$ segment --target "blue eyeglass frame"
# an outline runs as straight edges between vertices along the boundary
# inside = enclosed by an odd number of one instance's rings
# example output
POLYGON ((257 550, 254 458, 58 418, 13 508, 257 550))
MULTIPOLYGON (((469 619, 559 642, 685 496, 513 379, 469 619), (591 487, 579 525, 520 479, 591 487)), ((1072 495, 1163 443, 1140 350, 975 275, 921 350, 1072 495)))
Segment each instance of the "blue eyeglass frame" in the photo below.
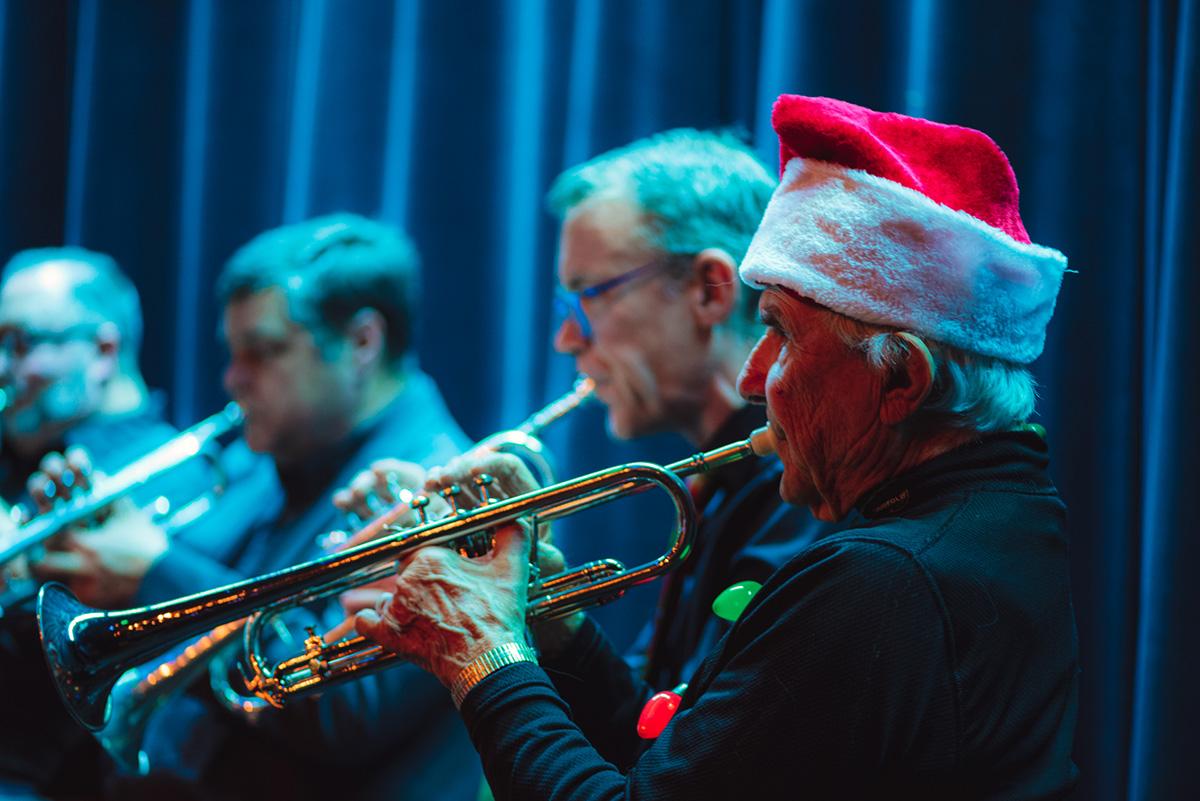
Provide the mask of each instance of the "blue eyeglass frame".
POLYGON ((583 307, 583 300, 598 297, 618 287, 650 274, 670 264, 670 256, 657 258, 638 267, 589 287, 576 291, 567 290, 561 287, 556 288, 554 302, 556 316, 560 323, 572 317, 579 326, 583 337, 590 340, 592 336, 591 324, 583 307))

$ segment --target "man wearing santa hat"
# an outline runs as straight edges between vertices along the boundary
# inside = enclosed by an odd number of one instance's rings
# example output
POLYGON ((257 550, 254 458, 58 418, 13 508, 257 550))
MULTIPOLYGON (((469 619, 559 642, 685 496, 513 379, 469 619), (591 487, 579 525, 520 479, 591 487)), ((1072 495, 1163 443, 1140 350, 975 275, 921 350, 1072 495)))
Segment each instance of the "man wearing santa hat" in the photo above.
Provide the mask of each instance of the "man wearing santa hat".
MULTIPOLYGON (((826 520, 846 519, 840 533, 826 535, 774 573, 690 679, 674 717, 627 771, 605 762, 586 738, 524 637, 530 536, 523 526, 500 529, 492 555, 469 561, 444 548, 425 548, 404 561, 391 595, 358 617, 358 630, 434 673, 450 690, 470 730, 497 799, 676 798, 1059 798, 1069 792, 1077 774, 1070 757, 1077 702, 1077 643, 1069 590, 1064 507, 1046 472, 1048 452, 1036 426, 1028 425, 1035 396, 1027 365, 1039 354, 1066 264, 1061 253, 1031 244, 1019 218, 1016 179, 997 145, 978 131, 874 111, 829 99, 783 96, 772 119, 781 142, 782 178, 740 269, 743 280, 764 290, 758 308, 768 328, 739 376, 740 393, 765 407, 784 467, 779 494, 826 520)), ((508 457, 490 456, 453 462, 436 480, 465 482, 472 472, 491 472, 509 495, 530 488, 528 474, 508 457)), ((576 653, 578 674, 609 658, 599 640, 576 653)))

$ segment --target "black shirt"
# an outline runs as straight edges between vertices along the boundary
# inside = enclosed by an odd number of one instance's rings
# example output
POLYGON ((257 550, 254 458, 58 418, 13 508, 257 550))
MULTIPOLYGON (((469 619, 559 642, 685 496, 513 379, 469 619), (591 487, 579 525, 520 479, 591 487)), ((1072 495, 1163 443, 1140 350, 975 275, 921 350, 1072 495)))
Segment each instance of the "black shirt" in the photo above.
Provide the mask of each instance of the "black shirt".
MULTIPOLYGON (((624 662, 614 657, 584 676, 576 672, 568 654, 561 670, 557 659, 542 662, 587 737, 606 759, 624 768, 633 764, 644 744, 632 735, 643 705, 657 690, 672 689, 691 676, 732 624, 713 613, 712 604, 720 593, 736 582, 753 581, 763 584, 776 570, 833 527, 815 520, 807 510, 785 505, 778 495, 782 467, 777 457, 743 460, 706 475, 692 485, 693 495, 704 510, 691 555, 666 580, 653 625, 648 625, 624 662)), ((732 414, 703 448, 707 450, 745 438, 766 422, 762 407, 746 406, 732 414)))
MULTIPOLYGON (((775 573, 691 680, 679 714, 632 768, 624 773, 602 760, 577 727, 542 669, 527 663, 503 668, 486 679, 467 696, 462 711, 497 799, 911 798, 932 799, 1038 799, 1063 797, 1076 782, 1070 755, 1077 707, 1078 648, 1069 590, 1064 507, 1046 473, 1046 446, 1034 433, 993 435, 932 460, 870 494, 850 528, 823 538, 775 573)), ((612 659, 598 630, 586 625, 573 646, 582 674, 595 670, 592 662, 612 659)))

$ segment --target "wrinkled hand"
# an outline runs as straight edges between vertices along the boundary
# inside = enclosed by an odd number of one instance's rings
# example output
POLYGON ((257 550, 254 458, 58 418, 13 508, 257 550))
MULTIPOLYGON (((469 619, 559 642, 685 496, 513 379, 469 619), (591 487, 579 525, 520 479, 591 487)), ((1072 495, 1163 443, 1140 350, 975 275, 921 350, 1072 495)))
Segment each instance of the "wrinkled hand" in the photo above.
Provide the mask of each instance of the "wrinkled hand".
POLYGON ((524 640, 526 596, 529 573, 529 531, 525 525, 509 525, 496 530, 494 550, 482 557, 468 559, 447 548, 432 546, 420 549, 402 562, 392 593, 380 597, 375 608, 361 611, 356 615, 356 631, 435 675, 448 688, 466 665, 493 647, 524 640))
POLYGON ((147 514, 127 501, 115 503, 111 514, 103 524, 87 530, 72 530, 59 537, 39 560, 30 564, 31 571, 38 579, 63 581, 86 604, 103 608, 120 608, 129 605, 143 578, 155 560, 166 551, 168 543, 165 531, 153 522, 147 514))
MULTIPOLYGON (((390 594, 376 595, 374 608, 360 610, 355 618, 358 632, 434 674, 448 687, 466 665, 492 647, 524 639, 525 615, 530 568, 531 535, 528 524, 521 522, 495 529, 493 549, 484 556, 468 559, 446 547, 426 546, 402 559, 390 594)), ((425 489, 431 497, 450 484, 460 485, 459 506, 467 509, 482 503, 482 493, 472 479, 486 472, 495 479, 486 493, 495 501, 538 487, 522 461, 512 456, 491 453, 462 455, 442 468, 430 472, 425 489)), ((363 592, 358 599, 367 602, 371 597, 363 592)))

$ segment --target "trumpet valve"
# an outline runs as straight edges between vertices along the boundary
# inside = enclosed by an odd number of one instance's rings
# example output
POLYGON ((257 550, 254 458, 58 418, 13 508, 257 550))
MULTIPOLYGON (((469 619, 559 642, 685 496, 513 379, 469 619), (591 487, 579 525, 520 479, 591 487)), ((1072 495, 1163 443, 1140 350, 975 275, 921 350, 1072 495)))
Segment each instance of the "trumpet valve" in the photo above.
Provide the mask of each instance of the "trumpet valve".
POLYGON ((429 497, 424 495, 417 495, 408 502, 411 509, 416 515, 419 521, 419 524, 423 525, 428 522, 427 508, 430 503, 429 497))
POLYGON ((327 661, 324 657, 326 646, 323 637, 316 632, 315 627, 306 627, 307 636, 304 641, 305 657, 311 674, 315 676, 322 674, 327 666, 327 661))
POLYGON ((489 474, 483 473, 474 477, 473 480, 477 488, 483 505, 487 505, 495 502, 490 495, 489 487, 494 484, 495 478, 489 474))
POLYGON ((457 484, 451 484, 439 490, 439 494, 449 506, 454 515, 458 515, 465 514, 465 510, 460 509, 458 503, 457 496, 461 494, 461 487, 457 484))

